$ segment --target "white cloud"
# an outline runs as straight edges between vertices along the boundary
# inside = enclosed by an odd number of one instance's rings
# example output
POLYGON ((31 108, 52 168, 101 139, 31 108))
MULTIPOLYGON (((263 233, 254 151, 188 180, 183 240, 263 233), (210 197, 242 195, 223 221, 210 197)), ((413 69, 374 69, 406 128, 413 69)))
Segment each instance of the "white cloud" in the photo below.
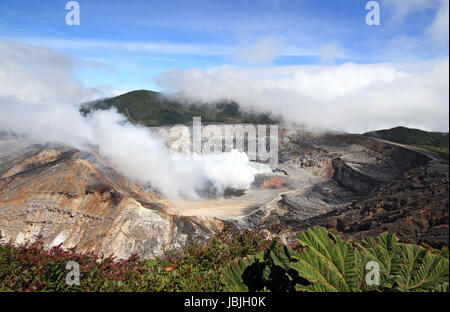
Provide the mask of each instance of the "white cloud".
POLYGON ((436 16, 431 26, 427 30, 433 39, 437 41, 445 44, 449 39, 449 0, 442 0, 441 5, 436 14, 436 16))
POLYGON ((204 44, 197 44, 174 42, 170 42, 162 41, 158 42, 140 41, 124 41, 102 40, 79 39, 75 40, 69 39, 47 38, 24 38, 22 39, 28 43, 55 49, 71 49, 76 50, 97 49, 144 52, 163 54, 204 55, 231 55, 235 52, 232 47, 224 45, 204 44))
POLYGON ((433 130, 448 131, 449 123, 447 115, 449 94, 448 58, 432 61, 408 64, 391 64, 387 63, 362 65, 351 63, 335 66, 288 66, 247 69, 229 66, 214 67, 206 70, 196 69, 185 70, 181 69, 173 69, 163 73, 156 82, 167 91, 182 91, 188 99, 210 102, 221 99, 229 99, 239 102, 245 109, 270 112, 282 115, 286 120, 303 124, 310 127, 361 132, 386 127, 403 125, 433 130))
POLYGON ((34 46, 13 42, 9 43, 0 41, 0 73, 2 80, 0 87, 1 96, 7 96, 14 97, 21 101, 35 104, 55 102, 68 103, 72 104, 90 100, 98 97, 102 94, 102 90, 85 88, 82 83, 73 80, 72 73, 74 66, 73 62, 64 56, 51 50, 39 48, 34 46), (41 74, 37 71, 41 68, 45 68, 46 72, 41 74))
POLYGON ((426 9, 434 9, 440 5, 441 0, 382 0, 382 6, 384 6, 393 12, 393 17, 397 20, 404 21, 410 13, 426 9))
POLYGON ((319 48, 319 52, 320 58, 322 63, 334 63, 337 59, 341 59, 345 57, 346 56, 346 52, 342 45, 338 42, 337 41, 333 41, 331 42, 323 45, 319 48))
POLYGON ((283 40, 279 37, 267 36, 260 39, 253 44, 245 45, 237 49, 235 54, 235 58, 237 62, 256 65, 261 65, 270 64, 276 56, 282 52, 283 48, 283 40))
POLYGON ((414 20, 407 20, 412 13, 425 10, 431 10, 435 11, 435 16, 431 25, 426 28, 425 33, 430 36, 434 40, 440 42, 448 42, 449 32, 449 0, 383 0, 382 5, 386 7, 392 14, 391 22, 396 23, 401 23, 405 22, 414 23, 414 20))
POLYGON ((53 142, 67 144, 80 149, 90 150, 93 145, 97 146, 100 153, 107 158, 123 174, 133 180, 145 184, 149 184, 164 195, 173 198, 182 195, 196 199, 198 190, 203 190, 211 185, 215 186, 219 194, 228 186, 243 188, 249 187, 254 178, 255 170, 250 164, 246 154, 236 152, 224 154, 221 159, 213 161, 208 155, 198 160, 182 159, 173 159, 160 139, 153 136, 147 127, 135 126, 127 122, 125 117, 113 110, 95 112, 88 118, 82 117, 78 110, 82 102, 103 96, 101 90, 85 87, 74 79, 72 61, 62 54, 46 49, 19 43, 0 42, 0 130, 13 132, 30 138, 40 143, 53 142))
MULTIPOLYGON (((27 43, 52 49, 63 50, 86 51, 100 50, 115 51, 136 52, 153 53, 159 55, 155 60, 176 60, 171 58, 162 57, 162 55, 215 56, 234 56, 237 60, 245 62, 254 62, 250 58, 252 51, 256 53, 255 58, 259 61, 263 62, 272 58, 277 55, 288 56, 317 56, 318 52, 313 49, 305 49, 301 47, 293 46, 284 46, 282 38, 275 36, 267 36, 252 44, 242 44, 237 47, 232 45, 209 44, 174 42, 123 41, 76 39, 42 38, 21 38, 20 40, 27 43), (258 48, 268 48, 268 51, 258 51, 258 48)), ((98 60, 91 65, 97 65, 101 66, 103 70, 114 70, 98 60)), ((0 37, 0 39, 11 40, 11 38, 0 37)))

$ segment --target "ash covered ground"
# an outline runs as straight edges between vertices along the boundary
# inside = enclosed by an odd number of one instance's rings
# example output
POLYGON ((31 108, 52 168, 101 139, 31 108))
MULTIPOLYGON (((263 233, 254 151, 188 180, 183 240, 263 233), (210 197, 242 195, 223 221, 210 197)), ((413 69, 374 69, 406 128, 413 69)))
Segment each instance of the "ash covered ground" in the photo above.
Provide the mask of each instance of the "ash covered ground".
MULTIPOLYGON (((396 233, 403 242, 425 243, 434 246, 448 245, 448 163, 433 152, 359 135, 342 133, 327 133, 317 134, 293 127, 279 128, 279 162, 275 170, 257 174, 251 187, 245 190, 227 189, 222 196, 210 196, 201 200, 169 200, 145 185, 141 185, 125 177, 93 148, 89 151, 81 151, 67 146, 54 144, 35 144, 23 138, 2 134, 0 138, 0 230, 4 239, 20 244, 34 240, 41 234, 48 247, 60 244, 64 247, 77 246, 80 250, 125 258, 136 253, 145 258, 153 258, 172 250, 179 250, 190 240, 207 240, 227 227, 233 230, 254 229, 269 237, 277 236, 286 241, 292 240, 297 232, 314 225, 322 225, 349 238, 358 240, 366 236, 373 236, 386 231, 396 233)), ((163 128, 152 128, 157 131, 163 128)))

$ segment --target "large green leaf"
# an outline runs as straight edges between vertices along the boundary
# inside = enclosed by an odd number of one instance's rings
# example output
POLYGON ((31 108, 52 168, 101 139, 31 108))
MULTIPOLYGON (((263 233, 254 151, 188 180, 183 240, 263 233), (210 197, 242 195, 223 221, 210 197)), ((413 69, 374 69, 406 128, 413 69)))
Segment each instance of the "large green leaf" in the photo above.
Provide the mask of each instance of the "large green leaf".
POLYGON ((262 280, 264 273, 265 265, 263 261, 265 255, 259 252, 258 254, 241 259, 239 259, 227 266, 223 271, 223 277, 222 281, 224 282, 225 286, 224 290, 231 292, 243 292, 259 290, 263 289, 262 280))
POLYGON ((240 259, 232 263, 224 269, 223 274, 223 281, 226 285, 224 289, 225 291, 234 292, 249 292, 248 286, 244 283, 243 278, 244 271, 257 260, 253 257, 244 259, 240 259))
POLYGON ((367 238, 361 243, 365 249, 367 257, 366 261, 376 261, 380 267, 380 285, 386 288, 390 288, 393 286, 395 279, 394 275, 399 269, 402 261, 399 256, 400 254, 401 248, 397 241, 399 240, 394 234, 384 233, 378 236, 377 241, 373 238, 367 238))
POLYGON ((304 287, 298 286, 298 290, 303 289, 309 291, 358 291, 362 283, 362 278, 363 264, 358 256, 360 252, 359 247, 355 247, 351 243, 342 241, 339 237, 330 233, 326 229, 319 227, 314 227, 305 232, 299 234, 297 239, 300 244, 305 247, 303 250, 292 253, 292 257, 298 261, 291 263, 291 267, 299 272, 299 276, 309 281, 311 284, 304 287))
POLYGON ((394 272, 397 286, 399 291, 442 291, 442 286, 446 286, 448 292, 449 274, 449 263, 448 259, 442 257, 431 253, 419 246, 413 245, 407 245, 405 244, 401 246, 401 255, 402 263, 396 272, 394 272))
POLYGON ((386 291, 448 291, 449 275, 449 263, 448 259, 432 253, 419 246, 398 243, 398 239, 395 235, 387 233, 380 234, 377 239, 367 238, 360 244, 342 241, 339 237, 329 233, 325 228, 315 227, 298 235, 298 242, 307 249, 292 253, 292 257, 298 261, 291 263, 292 268, 298 271, 299 276, 309 281, 311 285, 297 285, 295 289, 320 292, 327 291, 367 291, 371 290, 386 291), (378 279, 375 285, 370 284, 365 280, 372 271, 377 270, 378 279))
POLYGON ((433 253, 420 246, 399 243, 397 238, 394 234, 384 233, 379 235, 377 239, 371 238, 364 239, 361 244, 349 241, 345 241, 321 227, 313 227, 307 231, 298 234, 297 239, 302 248, 294 249, 285 246, 279 247, 275 241, 269 246, 263 256, 253 257, 233 263, 224 271, 224 280, 229 290, 234 291, 261 290, 266 289, 275 291, 292 290, 303 291, 326 292, 383 291, 449 291, 449 260, 438 253, 433 253))
POLYGON ((448 284, 449 280, 449 264, 448 259, 434 254, 419 246, 406 244, 399 244, 394 234, 384 233, 378 236, 378 243, 372 238, 368 238, 363 241, 363 245, 371 258, 378 262, 380 266, 380 284, 384 288, 392 288, 397 291, 438 291, 443 289, 440 285, 448 284))

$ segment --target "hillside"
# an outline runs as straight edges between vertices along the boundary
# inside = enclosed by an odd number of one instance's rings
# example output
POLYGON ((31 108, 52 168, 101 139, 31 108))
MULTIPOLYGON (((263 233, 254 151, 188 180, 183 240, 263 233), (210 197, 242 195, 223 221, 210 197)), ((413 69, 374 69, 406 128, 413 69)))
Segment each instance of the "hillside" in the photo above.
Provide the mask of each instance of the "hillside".
POLYGON ((118 111, 128 117, 131 122, 136 123, 143 124, 147 126, 160 126, 178 124, 184 124, 192 122, 192 117, 201 117, 203 122, 234 122, 255 123, 264 124, 277 122, 265 114, 254 114, 241 111, 237 103, 230 101, 224 101, 212 104, 186 104, 175 100, 169 99, 158 92, 143 90, 139 90, 126 93, 119 96, 85 104, 80 111, 84 114, 88 114, 91 110, 104 109, 108 109, 112 107, 117 107, 118 111))
MULTIPOLYGON (((221 291, 262 290, 285 291, 301 290, 326 291, 316 279, 310 281, 306 271, 297 265, 297 261, 312 261, 319 272, 329 273, 329 267, 337 267, 335 260, 316 261, 324 258, 322 254, 297 254, 309 250, 297 239, 307 238, 314 246, 323 245, 334 254, 350 251, 351 271, 363 268, 357 264, 370 255, 371 247, 366 245, 367 239, 388 238, 387 250, 379 254, 385 259, 386 252, 400 256, 399 260, 409 259, 402 251, 419 260, 409 266, 408 272, 394 271, 392 278, 400 282, 393 289, 391 284, 380 284, 380 291, 405 291, 412 290, 443 291, 448 285, 448 261, 426 254, 425 249, 448 255, 448 219, 448 165, 414 148, 357 134, 327 133, 319 134, 280 126, 278 171, 257 174, 251 187, 241 192, 231 192, 222 198, 207 198, 197 201, 168 201, 157 192, 128 178, 115 168, 114 164, 95 149, 83 151, 59 144, 38 144, 23 137, 4 134, 0 139, 0 279, 0 291, 221 291), (66 287, 64 276, 68 272, 64 269, 68 259, 77 261, 83 269, 79 287, 66 287), (279 247, 298 257, 289 257, 282 267, 274 263, 286 253, 275 254, 271 240, 285 244, 279 247), (318 225, 330 231, 320 230, 311 241, 305 232, 318 225), (446 283, 425 283, 429 272, 446 283), (358 244, 364 247, 356 256, 354 247, 358 244), (399 242, 424 246, 396 245, 397 237, 399 242)), ((366 291, 338 278, 330 278, 331 290, 366 291)))
POLYGON ((390 129, 375 131, 368 132, 363 135, 367 136, 374 137, 398 143, 411 145, 423 148, 439 153, 443 157, 448 160, 449 158, 449 133, 433 132, 429 132, 421 130, 404 127, 396 127, 390 129))

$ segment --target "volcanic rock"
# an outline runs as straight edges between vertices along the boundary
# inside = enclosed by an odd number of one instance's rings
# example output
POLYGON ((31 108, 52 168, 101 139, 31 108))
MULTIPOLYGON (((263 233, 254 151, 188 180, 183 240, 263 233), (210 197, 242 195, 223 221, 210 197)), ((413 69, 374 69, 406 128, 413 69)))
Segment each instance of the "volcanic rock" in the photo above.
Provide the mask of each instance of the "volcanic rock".
POLYGON ((256 229, 270 237, 279 236, 284 240, 292 240, 297 232, 320 224, 355 241, 387 231, 397 234, 402 241, 428 244, 432 246, 448 245, 448 163, 429 151, 364 136, 342 133, 328 133, 318 134, 286 126, 279 131, 279 163, 275 171, 257 175, 251 189, 244 190, 227 189, 223 197, 210 197, 199 201, 169 200, 143 185, 131 181, 121 174, 93 148, 88 152, 56 144, 35 144, 23 138, 4 134, 0 136, 0 230, 4 240, 19 244, 36 240, 41 235, 47 247, 61 244, 65 248, 76 246, 79 250, 124 258, 137 254, 145 258, 152 258, 180 249, 190 240, 206 241, 228 226, 233 230, 256 229))

